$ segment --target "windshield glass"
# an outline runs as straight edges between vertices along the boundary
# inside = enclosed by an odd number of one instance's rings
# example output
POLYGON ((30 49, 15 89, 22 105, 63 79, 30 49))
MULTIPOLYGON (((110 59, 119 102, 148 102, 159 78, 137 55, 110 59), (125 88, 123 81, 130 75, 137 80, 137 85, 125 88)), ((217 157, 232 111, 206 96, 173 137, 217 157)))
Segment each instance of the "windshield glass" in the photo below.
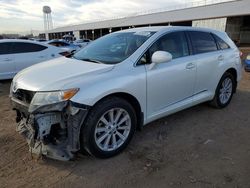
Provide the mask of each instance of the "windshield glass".
POLYGON ((109 34, 109 35, 102 37, 95 41, 94 41, 84 48, 80 50, 76 53, 74 54, 73 58, 87 61, 96 62, 107 64, 115 64, 123 61, 124 60, 137 50, 146 40, 152 36, 155 32, 145 31, 139 31, 137 32, 126 32, 109 34))

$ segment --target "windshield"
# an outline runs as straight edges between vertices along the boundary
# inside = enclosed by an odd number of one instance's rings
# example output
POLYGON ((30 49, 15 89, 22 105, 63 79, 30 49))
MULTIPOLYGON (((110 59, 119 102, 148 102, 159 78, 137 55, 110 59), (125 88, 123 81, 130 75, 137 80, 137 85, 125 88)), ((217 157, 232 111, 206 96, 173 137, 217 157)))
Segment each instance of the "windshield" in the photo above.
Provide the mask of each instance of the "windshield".
POLYGON ((109 34, 109 35, 102 37, 86 46, 86 47, 80 50, 76 53, 74 54, 73 58, 77 59, 82 60, 107 64, 115 64, 123 61, 124 60, 137 50, 146 40, 152 36, 155 32, 145 31, 142 31, 138 32, 126 32, 109 34))

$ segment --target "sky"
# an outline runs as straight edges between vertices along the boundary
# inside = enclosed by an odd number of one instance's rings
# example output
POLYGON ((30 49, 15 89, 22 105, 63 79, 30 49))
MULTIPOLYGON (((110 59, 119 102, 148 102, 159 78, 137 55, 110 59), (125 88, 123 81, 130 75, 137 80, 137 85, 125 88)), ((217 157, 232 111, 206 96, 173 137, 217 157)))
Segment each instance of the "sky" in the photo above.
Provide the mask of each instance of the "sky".
POLYGON ((0 33, 30 33, 35 30, 42 31, 44 27, 43 22, 43 16, 42 7, 45 5, 50 6, 52 11, 52 16, 54 28, 62 26, 69 25, 77 24, 99 20, 128 16, 134 15, 135 13, 158 9, 176 6, 181 6, 195 0, 0 0, 0 21, 1 25, 0 29, 0 33))

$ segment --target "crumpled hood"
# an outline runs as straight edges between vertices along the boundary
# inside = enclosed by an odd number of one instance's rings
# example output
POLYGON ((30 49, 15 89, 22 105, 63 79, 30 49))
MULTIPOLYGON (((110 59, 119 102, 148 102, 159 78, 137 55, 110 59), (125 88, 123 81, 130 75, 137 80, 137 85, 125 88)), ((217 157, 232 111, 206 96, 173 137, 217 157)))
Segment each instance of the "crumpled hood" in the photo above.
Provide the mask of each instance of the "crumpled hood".
POLYGON ((99 64, 90 62, 82 61, 70 58, 61 57, 32 66, 20 72, 14 77, 13 82, 13 90, 19 89, 23 89, 33 91, 48 91, 65 89, 64 86, 73 82, 79 79, 86 79, 89 77, 94 76, 98 74, 112 70, 114 65, 99 64))

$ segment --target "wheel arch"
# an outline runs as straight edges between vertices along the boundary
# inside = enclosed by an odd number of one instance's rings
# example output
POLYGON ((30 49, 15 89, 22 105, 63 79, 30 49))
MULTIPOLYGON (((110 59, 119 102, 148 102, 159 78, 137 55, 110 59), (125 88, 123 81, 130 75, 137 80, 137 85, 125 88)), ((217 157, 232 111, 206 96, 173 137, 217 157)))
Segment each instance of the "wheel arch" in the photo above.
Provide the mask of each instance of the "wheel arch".
POLYGON ((235 83, 235 87, 233 88, 234 94, 236 92, 237 84, 237 75, 238 77, 237 72, 235 68, 230 68, 226 70, 225 73, 227 72, 228 73, 232 74, 233 78, 234 76, 235 83))
POLYGON ((123 99, 130 103, 134 109, 136 113, 137 120, 137 124, 136 126, 138 130, 141 130, 143 126, 144 122, 144 112, 143 112, 140 104, 138 99, 134 96, 128 93, 124 92, 115 92, 117 93, 112 93, 105 96, 98 100, 94 105, 94 106, 98 103, 107 98, 114 97, 118 97, 123 99))

